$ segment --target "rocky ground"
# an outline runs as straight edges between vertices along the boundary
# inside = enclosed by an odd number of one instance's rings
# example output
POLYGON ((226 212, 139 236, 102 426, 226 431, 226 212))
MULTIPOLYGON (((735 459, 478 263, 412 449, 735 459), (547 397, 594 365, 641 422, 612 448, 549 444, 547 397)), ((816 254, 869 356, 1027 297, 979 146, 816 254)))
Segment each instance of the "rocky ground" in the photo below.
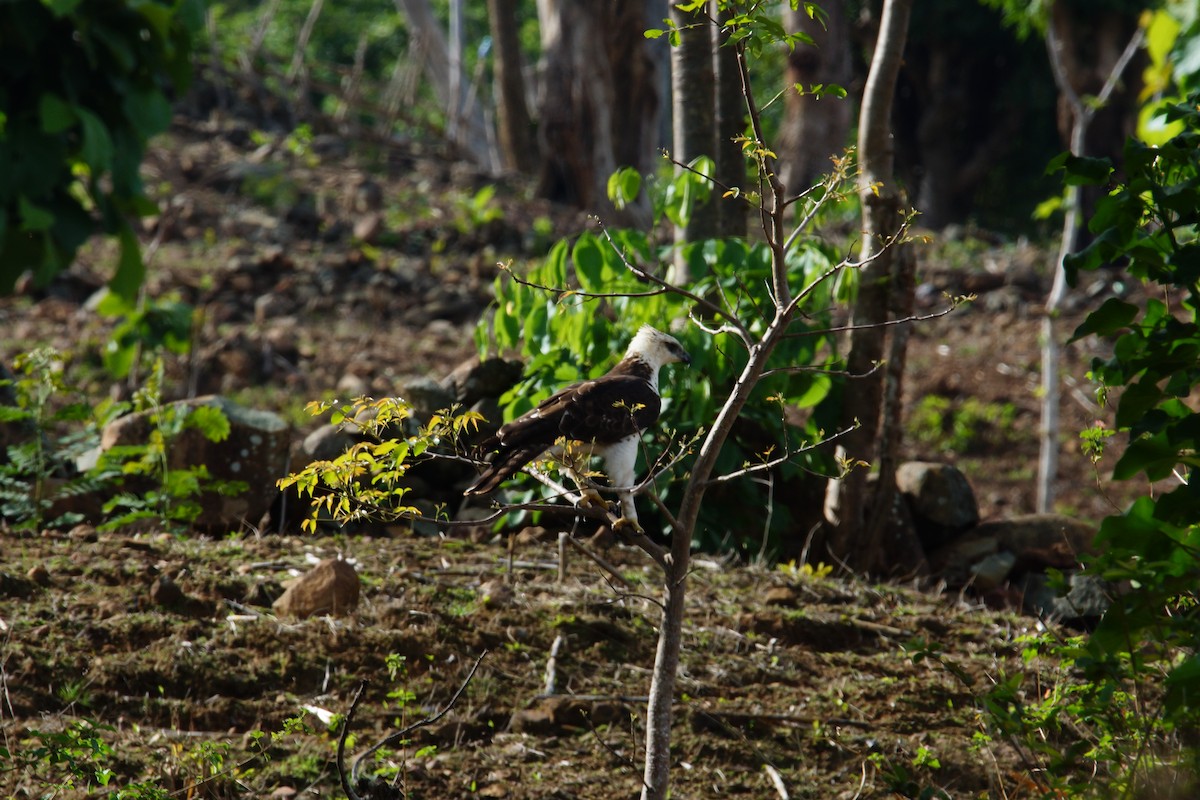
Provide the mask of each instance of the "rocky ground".
MULTIPOLYGON (((654 650, 656 577, 644 555, 619 547, 601 551, 615 576, 574 551, 561 578, 554 538, 524 537, 512 553, 497 539, 407 534, 267 535, 249 528, 219 538, 145 530, 100 533, 84 525, 71 531, 0 532, 0 753, 0 794, 17 797, 94 796, 106 790, 86 783, 55 793, 74 765, 112 769, 112 786, 143 780, 186 797, 287 797, 337 794, 331 714, 345 714, 362 680, 368 680, 353 723, 353 753, 446 706, 480 656, 479 669, 448 714, 364 762, 359 773, 386 777, 395 797, 596 798, 637 794, 644 699, 654 650), (362 596, 353 614, 297 620, 270 612, 286 581, 318 560, 340 555, 355 562, 362 596), (100 725, 95 744, 79 731, 100 725), (65 760, 41 758, 52 744, 65 760)), ((418 144, 353 141, 338 135, 262 135, 257 123, 182 116, 148 159, 147 182, 167 211, 146 227, 150 299, 176 297, 199 309, 191 355, 169 359, 168 373, 176 394, 220 392, 247 406, 275 409, 302 434, 316 425, 301 410, 308 400, 359 394, 390 396, 417 379, 442 376, 475 353, 472 330, 489 298, 497 260, 531 257, 584 224, 579 214, 524 199, 525 187, 501 185, 493 195, 479 175, 418 144)), ((980 693, 1007 672, 1025 667, 1057 680, 1052 664, 1021 665, 1021 638, 1041 623, 955 591, 862 583, 804 572, 725 563, 703 555, 692 578, 676 728, 676 796, 839 798, 904 796, 1036 797, 1024 763, 1008 743, 980 739, 980 693), (938 647, 953 666, 912 655, 938 647)), ((976 304, 915 328, 910 355, 908 458, 953 462, 971 481, 985 520, 1032 511, 1036 457, 1039 304, 1048 287, 1046 250, 945 235, 921 253, 922 297, 931 308, 943 292, 979 294, 976 304)), ((110 381, 98 365, 113 324, 88 309, 114 254, 101 244, 53 286, 0 301, 1 359, 41 343, 76 353, 70 376, 90 397, 129 396, 129 383, 110 381)), ((1106 417, 1085 380, 1089 343, 1067 349, 1059 510, 1086 521, 1098 520, 1132 491, 1099 484, 1073 433, 1106 417)), ((1109 279, 1083 287, 1062 326, 1070 331, 1095 299, 1123 288, 1109 279)))

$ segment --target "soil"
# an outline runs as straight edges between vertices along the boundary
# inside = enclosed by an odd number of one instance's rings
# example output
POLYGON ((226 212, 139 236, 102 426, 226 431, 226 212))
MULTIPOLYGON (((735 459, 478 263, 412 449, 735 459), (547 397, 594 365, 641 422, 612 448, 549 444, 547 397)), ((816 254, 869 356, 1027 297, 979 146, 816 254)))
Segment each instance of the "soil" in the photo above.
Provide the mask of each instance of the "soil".
MULTIPOLYGON (((361 685, 347 750, 352 755, 457 701, 445 714, 367 759, 358 773, 378 777, 373 797, 608 798, 638 793, 644 700, 654 653, 660 587, 652 563, 637 549, 592 546, 617 576, 571 549, 562 575, 555 538, 524 536, 510 553, 504 537, 377 535, 268 536, 249 529, 220 538, 146 530, 101 533, 83 525, 71 531, 0 532, 0 718, 8 764, 0 766, 0 795, 18 797, 103 795, 94 779, 54 793, 74 764, 112 769, 110 788, 142 781, 192 799, 339 795, 334 715, 347 714, 361 685), (353 615, 299 621, 277 618, 269 608, 284 582, 320 559, 339 555, 354 561, 362 582, 362 603, 353 615), (38 748, 89 719, 101 727, 95 748, 75 744, 67 761, 40 760, 38 748)), ((304 139, 259 135, 251 123, 180 117, 147 159, 147 184, 167 211, 145 227, 150 298, 177 297, 201 310, 190 356, 169 359, 168 372, 179 391, 222 392, 248 405, 274 408, 303 430, 305 401, 346 394, 391 394, 415 376, 441 376, 475 353, 473 329, 490 296, 497 261, 537 256, 555 238, 583 228, 581 214, 528 199, 528 186, 501 184, 489 199, 485 181, 442 152, 327 133, 304 139)), ((982 739, 978 692, 1022 665, 1020 638, 1042 624, 1013 611, 988 609, 965 594, 728 562, 702 553, 692 574, 674 734, 673 796, 840 798, 915 796, 933 787, 952 797, 1036 797, 1026 767, 1010 744, 982 739), (915 656, 932 646, 950 662, 915 656)), ((1046 249, 943 235, 920 258, 923 308, 937 308, 942 292, 979 294, 975 304, 913 327, 906 392, 911 418, 905 458, 954 462, 972 480, 984 519, 1033 510, 1037 449, 1040 304, 1048 289, 1046 249)), ((89 396, 128 395, 130 382, 113 383, 98 365, 113 324, 87 305, 116 255, 100 243, 50 287, 0 301, 1 361, 41 343, 74 351, 73 378, 89 396)), ((1058 509, 1093 521, 1123 497, 1098 479, 1073 434, 1110 414, 1095 406, 1085 373, 1093 352, 1068 346, 1058 509)), ((1119 282, 1105 278, 1083 289, 1063 318, 1067 332, 1119 282)))

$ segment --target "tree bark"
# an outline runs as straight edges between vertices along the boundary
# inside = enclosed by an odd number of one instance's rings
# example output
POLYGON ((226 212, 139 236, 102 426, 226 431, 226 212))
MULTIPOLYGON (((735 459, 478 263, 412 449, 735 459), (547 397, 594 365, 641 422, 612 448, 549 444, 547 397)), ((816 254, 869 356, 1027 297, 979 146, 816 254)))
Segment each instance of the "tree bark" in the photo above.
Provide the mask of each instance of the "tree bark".
MULTIPOLYGON (((746 109, 741 75, 735 50, 726 33, 719 30, 716 34, 718 43, 713 55, 716 90, 717 140, 715 153, 717 186, 713 200, 717 210, 717 235, 721 237, 746 237, 748 207, 740 197, 722 197, 724 187, 743 189, 747 179, 747 161, 736 138, 746 132, 746 109)), ((733 9, 725 9, 719 18, 723 23, 734 14, 733 9)))
POLYGON ((493 61, 497 119, 497 134, 504 167, 523 173, 533 173, 539 160, 535 133, 527 102, 517 24, 518 0, 488 0, 488 10, 494 57, 493 61))
POLYGON ((607 197, 607 179, 620 166, 630 166, 644 173, 649 171, 657 135, 661 96, 657 86, 658 72, 642 32, 651 25, 648 16, 653 0, 613 0, 599 4, 588 0, 538 0, 543 52, 539 106, 539 141, 542 157, 537 193, 541 197, 578 206, 625 225, 648 221, 648 204, 644 201, 618 214, 607 197))
MULTIPOLYGON (((843 438, 839 451, 854 460, 876 460, 884 382, 877 368, 883 357, 889 306, 894 286, 893 263, 898 245, 883 246, 887 239, 902 227, 901 199, 893 178, 894 165, 890 123, 892 106, 913 0, 885 0, 878 38, 864 93, 859 128, 859 193, 863 208, 862 257, 869 262, 860 270, 847 368, 852 375, 864 375, 847 388, 843 410, 843 427, 860 426, 843 438)), ((826 499, 826 520, 833 530, 829 544, 834 555, 857 569, 870 571, 887 563, 888 555, 881 551, 880 530, 867 531, 865 512, 868 498, 865 470, 854 467, 841 479, 830 482, 826 499)))
MULTIPOLYGON (((397 10, 408 18, 414 38, 421 41, 417 51, 426 55, 424 69, 442 106, 447 108, 451 106, 452 86, 450 67, 450 52, 446 37, 437 23, 427 0, 394 0, 397 10)), ((452 141, 459 146, 470 159, 485 170, 494 171, 481 109, 477 106, 464 110, 464 118, 452 141)))
MULTIPOLYGON (((671 21, 679 28, 680 43, 671 49, 673 140, 673 156, 676 161, 686 164, 703 155, 716 159, 716 99, 714 65, 714 30, 703 8, 687 13, 672 3, 670 10, 671 21)), ((685 243, 713 237, 716 233, 717 215, 715 202, 711 198, 703 203, 695 202, 686 224, 675 228, 674 237, 676 252, 671 281, 677 285, 686 285, 692 278, 682 257, 681 248, 685 243)), ((676 175, 682 171, 683 167, 676 167, 676 175)))
POLYGON ((781 177, 790 194, 794 195, 814 184, 830 169, 830 157, 841 155, 847 146, 854 106, 847 100, 799 93, 792 88, 797 83, 806 89, 815 84, 835 84, 849 89, 854 77, 850 43, 850 30, 843 2, 823 3, 828 16, 824 24, 809 17, 803 8, 785 10, 784 25, 787 30, 804 32, 813 38, 815 45, 798 44, 788 55, 787 70, 786 112, 779 139, 781 177))

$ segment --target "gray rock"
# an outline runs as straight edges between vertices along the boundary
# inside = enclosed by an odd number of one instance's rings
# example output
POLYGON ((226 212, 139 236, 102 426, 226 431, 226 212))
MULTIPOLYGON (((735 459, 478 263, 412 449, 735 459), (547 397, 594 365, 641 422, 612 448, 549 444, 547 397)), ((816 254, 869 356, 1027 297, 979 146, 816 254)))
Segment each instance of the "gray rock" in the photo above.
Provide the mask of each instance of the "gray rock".
POLYGON ((520 361, 492 357, 484 360, 470 359, 461 364, 442 380, 441 385, 452 393, 456 401, 464 407, 471 407, 481 400, 498 397, 514 385, 522 376, 524 367, 520 361))
POLYGON ((982 523, 958 539, 929 553, 932 569, 951 585, 963 585, 975 577, 977 588, 986 591, 988 587, 980 585, 976 576, 982 572, 1000 582, 1029 573, 1042 573, 1048 568, 1067 570, 1077 567, 1081 555, 1090 551, 1096 528, 1090 524, 1061 514, 1030 514, 982 523), (991 560, 985 568, 979 565, 1004 553, 1002 559, 1010 562, 1007 576, 997 575, 1002 560, 991 560))
POLYGON ((1076 573, 1068 575, 1068 592, 1061 596, 1049 583, 1049 578, 1042 574, 1028 574, 1021 583, 1024 593, 1022 606, 1025 612, 1044 618, 1069 624, 1076 624, 1094 622, 1106 611, 1111 603, 1111 587, 1104 581, 1094 576, 1076 573))
POLYGON ((408 381, 400 395, 412 407, 415 419, 422 423, 428 421, 436 412, 450 408, 454 404, 455 399, 452 393, 438 382, 428 377, 419 377, 408 381))
POLYGON ((909 505, 920 542, 928 550, 938 547, 975 525, 979 519, 978 504, 970 485, 963 473, 951 465, 931 462, 906 462, 898 468, 896 476, 897 488, 909 505))
MULTIPOLYGON (((290 441, 290 427, 282 418, 272 412, 246 408, 220 396, 211 395, 169 404, 179 414, 201 406, 220 408, 230 423, 230 435, 222 441, 212 442, 196 429, 187 428, 167 444, 167 461, 171 470, 205 466, 213 479, 244 482, 247 489, 235 495, 227 496, 205 491, 198 499, 202 511, 195 525, 204 528, 238 527, 257 524, 270 507, 279 492, 275 482, 287 472, 287 457, 290 441)), ((147 411, 124 416, 106 425, 101 436, 101 449, 107 451, 119 445, 139 445, 147 442, 153 427, 152 412, 147 411)))

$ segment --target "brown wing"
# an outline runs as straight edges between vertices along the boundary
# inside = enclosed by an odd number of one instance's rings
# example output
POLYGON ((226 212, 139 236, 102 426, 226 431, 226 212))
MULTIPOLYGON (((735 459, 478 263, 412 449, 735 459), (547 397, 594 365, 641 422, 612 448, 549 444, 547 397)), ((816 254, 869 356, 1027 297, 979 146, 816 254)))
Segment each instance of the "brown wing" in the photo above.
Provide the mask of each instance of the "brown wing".
POLYGON ((559 431, 565 438, 589 443, 610 444, 646 429, 656 421, 661 411, 661 400, 647 381, 636 375, 610 375, 580 384, 569 401, 564 403, 559 431))
POLYGON ((635 375, 611 374, 568 387, 547 398, 534 409, 501 427, 495 435, 480 446, 483 451, 497 450, 489 466, 465 494, 486 494, 549 449, 560 437, 588 443, 610 444, 647 428, 658 419, 662 402, 647 380, 635 375))

